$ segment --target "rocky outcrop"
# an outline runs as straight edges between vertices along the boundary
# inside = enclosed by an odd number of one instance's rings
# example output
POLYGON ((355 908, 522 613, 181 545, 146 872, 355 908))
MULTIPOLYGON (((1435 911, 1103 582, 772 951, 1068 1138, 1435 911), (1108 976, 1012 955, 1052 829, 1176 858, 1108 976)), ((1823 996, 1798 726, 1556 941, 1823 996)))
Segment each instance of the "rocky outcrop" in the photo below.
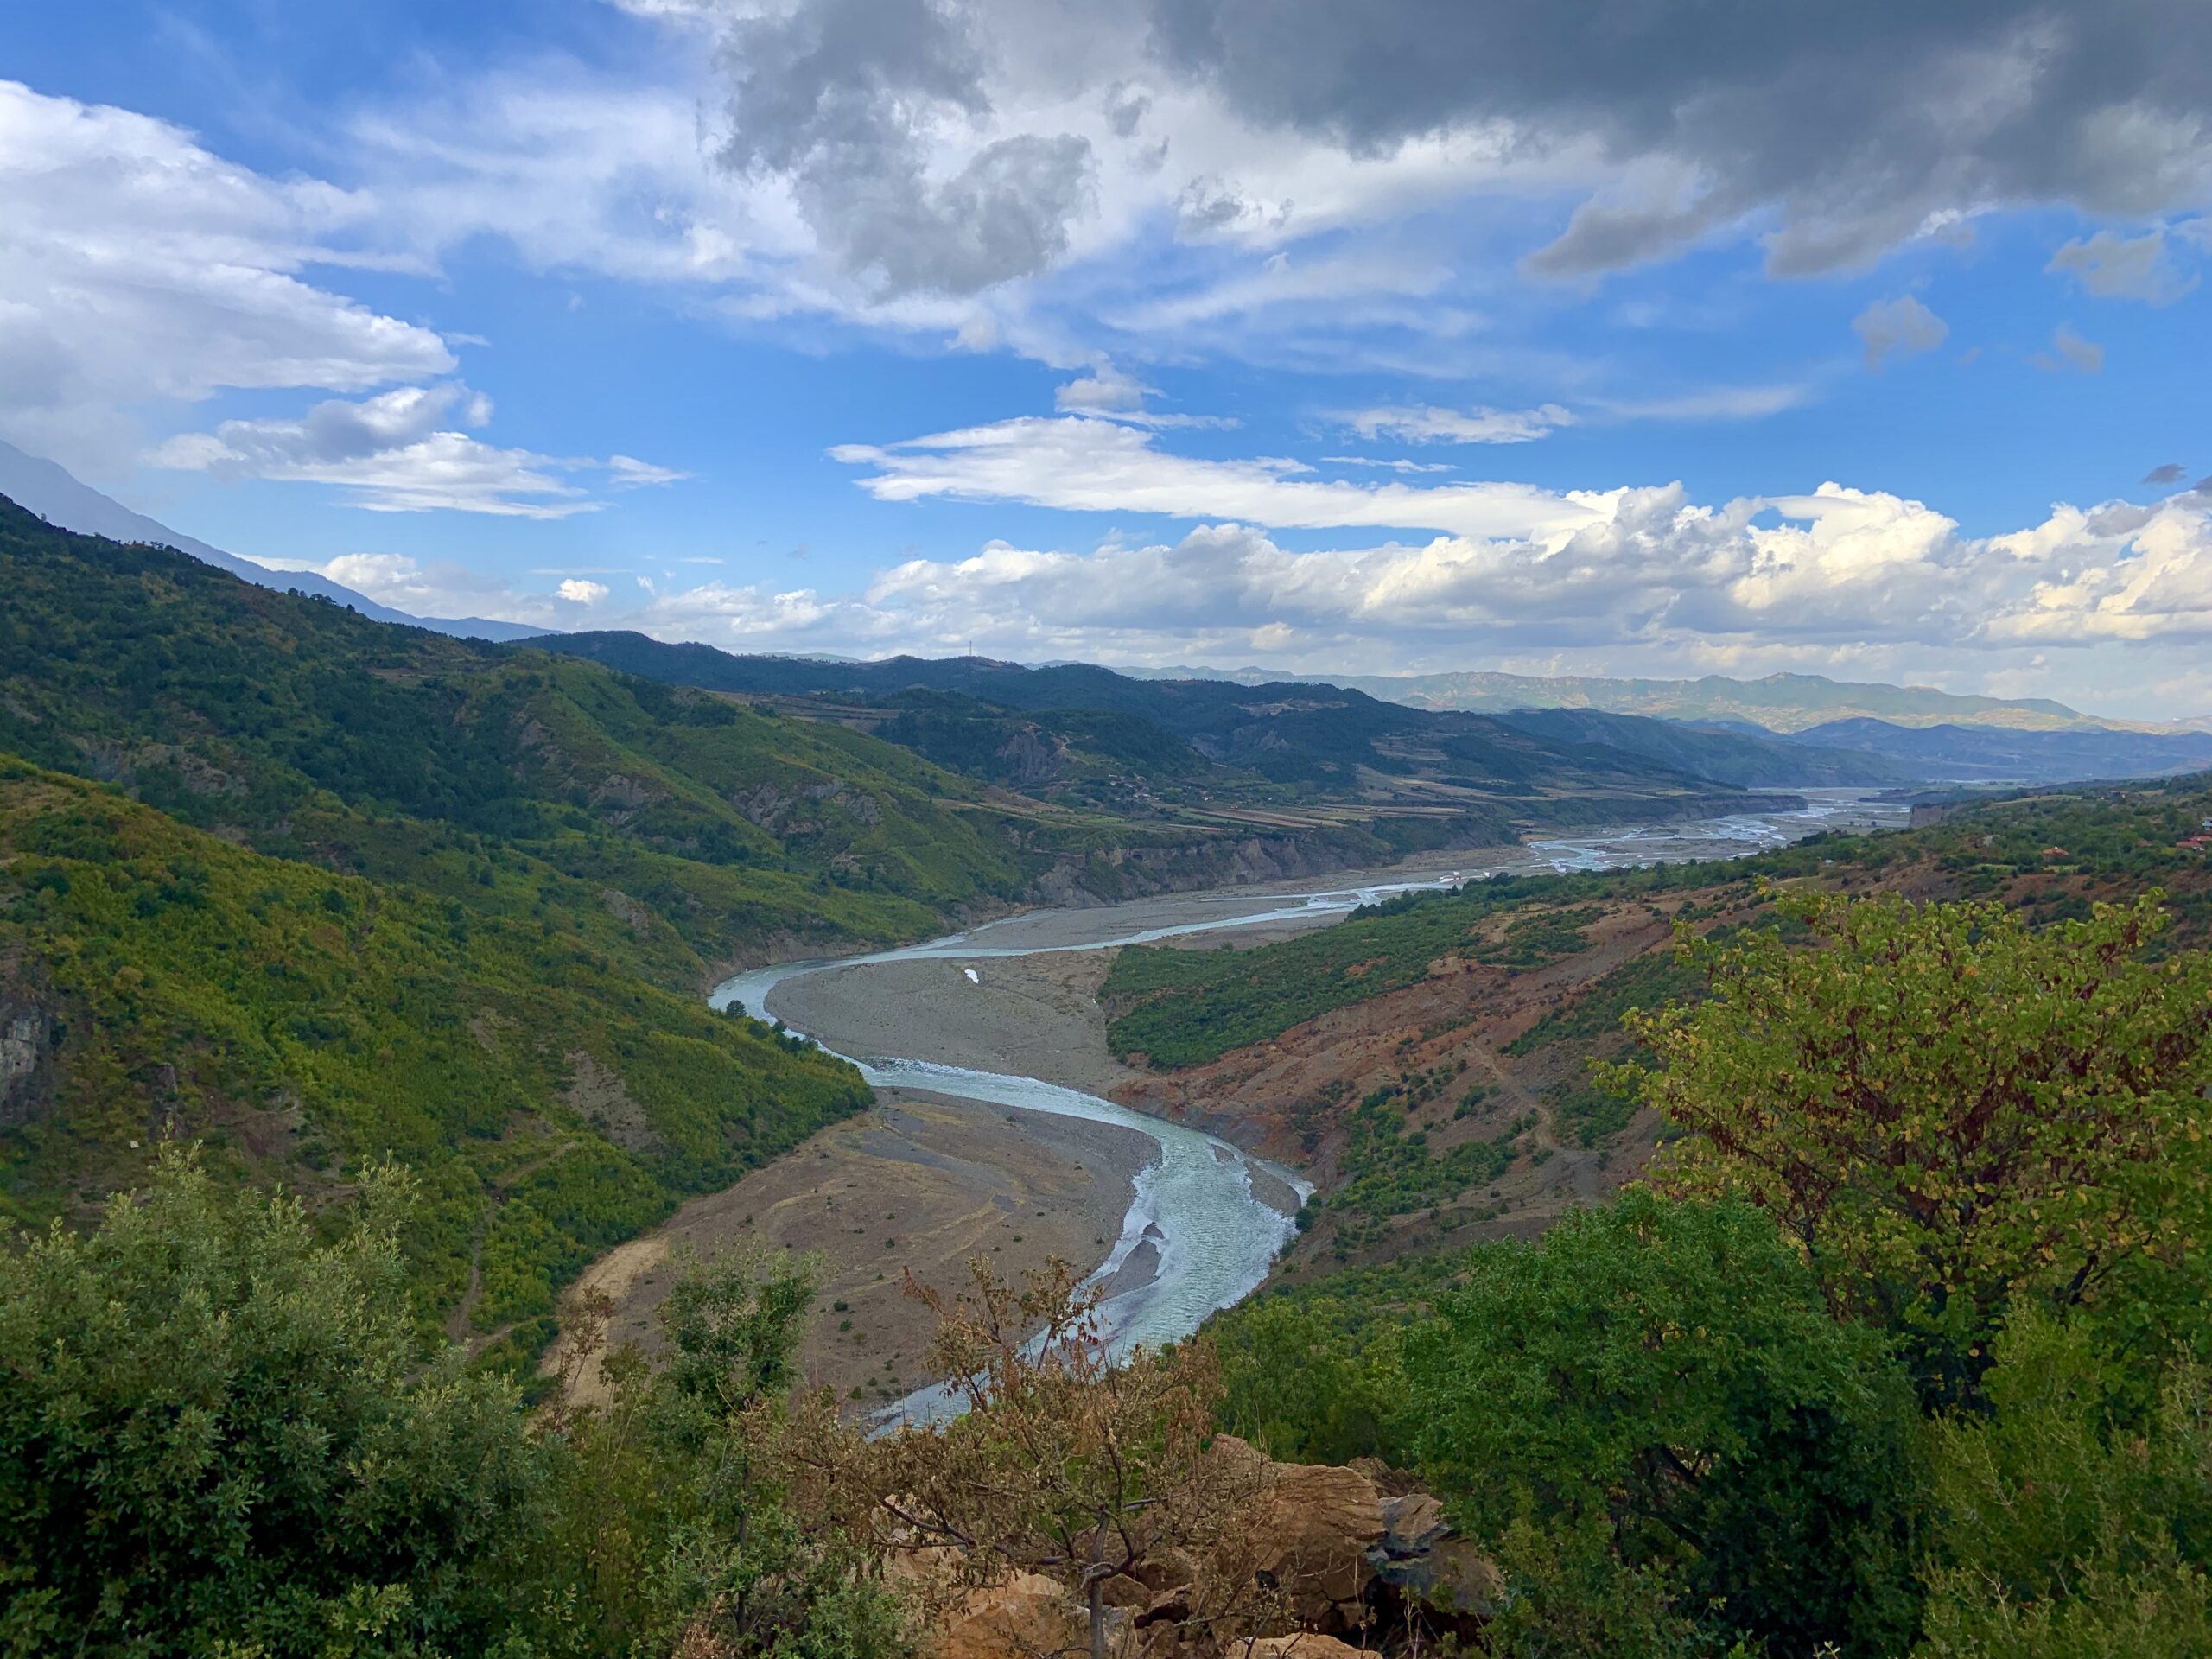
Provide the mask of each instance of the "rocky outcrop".
POLYGON ((833 780, 791 791, 766 781, 750 789, 733 791, 726 797, 729 804, 760 829, 779 838, 818 835, 826 828, 822 811, 837 810, 861 825, 872 827, 880 821, 881 805, 871 793, 833 780))
MULTIPOLYGON (((1278 1463, 1234 1436, 1217 1437, 1211 1453, 1242 1468, 1227 1489, 1250 1491, 1249 1507, 1199 1560, 1171 1548, 1154 1551, 1134 1578, 1109 1581, 1107 1649, 1117 1659, 1354 1659, 1360 1654, 1434 1647, 1439 1637, 1474 1638, 1502 1591, 1501 1575, 1472 1543, 1454 1535, 1438 1500, 1402 1473, 1373 1464, 1357 1468, 1278 1463)), ((930 1618, 938 1659, 1028 1659, 1041 1653, 1083 1651, 1088 1644, 1084 1611, 1066 1586, 1033 1573, 1019 1573, 987 1587, 960 1592, 930 1618)))
POLYGON ((647 1155, 666 1152, 666 1143, 652 1123, 644 1109, 627 1091, 619 1073, 604 1065, 588 1052, 579 1049, 564 1055, 571 1072, 563 1092, 563 1102, 597 1132, 626 1152, 647 1155))
POLYGON ((0 1126, 19 1125, 33 1119, 49 1092, 49 1058, 54 1044, 54 1020, 44 1009, 9 997, 0 990, 0 1126))
POLYGON ((937 1659, 1015 1659, 1019 1656, 1080 1651, 1087 1646, 1080 1609, 1056 1581, 1033 1573, 1017 1572, 1002 1582, 970 1591, 942 1616, 938 1627, 937 1659))
POLYGON ((1375 1573, 1368 1556, 1387 1535, 1379 1494, 1366 1476, 1351 1468, 1268 1463, 1262 1480, 1252 1567, 1260 1586, 1282 1597, 1289 1612, 1301 1624, 1321 1630, 1359 1629, 1365 1591, 1375 1573))

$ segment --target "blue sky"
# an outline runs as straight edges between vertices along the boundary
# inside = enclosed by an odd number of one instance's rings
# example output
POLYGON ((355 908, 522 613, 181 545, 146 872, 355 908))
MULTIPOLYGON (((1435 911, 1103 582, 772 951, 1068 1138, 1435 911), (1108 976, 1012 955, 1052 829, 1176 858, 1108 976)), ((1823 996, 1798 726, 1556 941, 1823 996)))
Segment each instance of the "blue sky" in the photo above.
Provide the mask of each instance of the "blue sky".
POLYGON ((537 4, 89 3, 0 12, 0 431, 181 531, 264 562, 314 567, 405 609, 647 630, 742 649, 941 652, 1367 671, 1819 672, 2059 697, 2144 718, 2212 709, 2212 493, 2203 375, 2212 337, 2212 56, 2183 0, 1804 9, 1643 8, 1611 36, 1555 5, 1165 0, 1115 9, 1028 0, 542 0, 537 4))

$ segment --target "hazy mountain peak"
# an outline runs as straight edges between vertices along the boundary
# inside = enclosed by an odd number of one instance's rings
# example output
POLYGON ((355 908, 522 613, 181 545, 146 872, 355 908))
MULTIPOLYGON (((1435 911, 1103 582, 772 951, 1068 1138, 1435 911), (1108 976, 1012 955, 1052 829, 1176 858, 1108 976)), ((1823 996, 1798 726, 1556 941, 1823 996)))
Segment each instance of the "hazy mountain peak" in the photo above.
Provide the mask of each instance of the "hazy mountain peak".
POLYGON ((418 616, 378 604, 363 594, 311 571, 277 571, 175 531, 85 484, 59 463, 33 455, 0 439, 0 493, 59 527, 118 542, 165 544, 258 586, 325 598, 349 607, 374 620, 419 626, 454 636, 505 641, 536 637, 546 631, 518 624, 483 618, 441 619, 418 616))

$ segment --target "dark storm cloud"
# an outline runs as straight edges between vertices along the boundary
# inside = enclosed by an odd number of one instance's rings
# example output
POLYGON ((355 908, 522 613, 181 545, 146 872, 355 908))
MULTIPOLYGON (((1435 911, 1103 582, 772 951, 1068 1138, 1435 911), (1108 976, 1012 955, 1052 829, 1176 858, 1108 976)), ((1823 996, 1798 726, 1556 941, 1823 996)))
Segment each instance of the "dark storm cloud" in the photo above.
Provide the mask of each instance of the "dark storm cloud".
POLYGON ((732 25, 721 53, 729 86, 727 132, 716 158, 733 172, 785 176, 808 222, 833 258, 887 298, 914 293, 967 294, 1043 269, 1065 250, 1069 226, 1090 198, 1093 162, 1088 142, 1075 136, 1015 135, 983 146, 954 177, 932 181, 925 169, 925 135, 930 123, 944 117, 979 118, 989 113, 984 56, 961 15, 931 0, 816 0, 788 16, 744 19, 732 25))
POLYGON ((1210 85, 1246 118, 1332 141, 1356 153, 1387 153, 1408 139, 1485 123, 1507 122, 1524 151, 1592 142, 1614 161, 1672 162, 1684 194, 1588 200, 1534 266, 1561 276, 1611 269, 1667 254, 1710 229, 1757 213, 1773 216, 1767 263, 1777 273, 1811 273, 1863 264, 1943 215, 2005 202, 2060 202, 2096 213, 2142 218, 2206 199, 2212 175, 2212 31, 2202 0, 1939 0, 1781 3, 1771 0, 1152 0, 1152 54, 1167 71, 1210 85))

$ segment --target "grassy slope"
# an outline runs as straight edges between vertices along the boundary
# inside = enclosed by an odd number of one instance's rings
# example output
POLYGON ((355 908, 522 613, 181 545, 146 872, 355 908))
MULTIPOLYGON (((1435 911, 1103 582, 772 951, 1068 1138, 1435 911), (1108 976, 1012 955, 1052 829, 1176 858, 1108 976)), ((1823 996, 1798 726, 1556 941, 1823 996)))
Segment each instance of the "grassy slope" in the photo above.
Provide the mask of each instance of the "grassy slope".
MULTIPOLYGON (((1576 950, 1573 910, 1578 905, 1707 887, 1717 880, 1713 866, 1675 866, 1641 872, 1491 880, 1450 895, 1419 895, 1362 911, 1338 926, 1248 950, 1210 952, 1141 946, 1120 952, 1101 992, 1116 1015, 1108 1035, 1116 1053, 1169 1069, 1205 1064, 1238 1048, 1269 1039, 1325 1012, 1383 995, 1428 977, 1432 963, 1454 956, 1530 967, 1576 950)), ((2056 916, 2085 906, 2091 888, 2164 884, 2173 888, 2183 938, 2212 931, 2202 857, 2174 845, 2212 810, 2212 795, 2201 781, 2039 797, 1987 806, 1918 832, 1872 837, 1826 836, 1726 867, 1727 881, 1810 874, 1836 865, 1868 874, 1913 860, 1931 861, 1967 893, 2004 893, 2056 916)))
MULTIPOLYGON (((2097 901, 2122 901, 2152 887, 2164 890, 2173 925, 2158 947, 2168 950, 2212 947, 2212 857, 2175 846, 2212 815, 2212 789, 2202 777, 2161 785, 2051 795, 1990 804, 1927 829, 1875 838, 1828 838, 1741 863, 1592 878, 1545 901, 1549 909, 1643 902, 1665 880, 1667 907, 1699 928, 1761 922, 1752 886, 1759 874, 2004 900, 2043 923, 2081 916, 2097 901)), ((1459 1277, 1468 1258, 1446 1240, 1465 1221, 1485 1222, 1482 1190, 1535 1144, 1484 1128, 1480 1137, 1435 1147, 1434 1123, 1449 1121, 1473 1072, 1449 1061, 1406 1071, 1352 1103, 1349 1094, 1313 1119, 1338 1123, 1335 1183, 1313 1211, 1319 1226, 1294 1253, 1290 1276, 1266 1294, 1217 1317, 1212 1328, 1233 1356, 1272 1353, 1270 1340, 1310 1343, 1313 1328, 1328 1329, 1354 1357, 1459 1277), (1282 1323, 1292 1306, 1319 1325, 1282 1323)), ((1501 1077, 1573 1078, 1587 1058, 1627 1057, 1623 1014, 1696 994, 1697 976, 1662 946, 1586 977, 1496 1051, 1501 1077)), ((1630 1126, 1624 1105, 1588 1084, 1567 1082, 1547 1092, 1546 1105, 1557 1145, 1602 1147, 1630 1126)), ((1243 953, 1188 952, 1188 983, 1216 1010, 1241 1006, 1236 958, 1267 958, 1254 977, 1290 969, 1294 955, 1281 943, 1243 953)), ((1369 951, 1382 948, 1374 935, 1430 943, 1467 912, 1459 900, 1430 900, 1393 915, 1347 923, 1297 944, 1364 927, 1369 951)), ((1459 1113, 1495 1120, 1501 1098, 1493 1086, 1478 1082, 1459 1113)), ((1288 1433, 1275 1446, 1283 1455, 1332 1455, 1328 1442, 1288 1433)), ((1147 952, 1136 969, 1152 983, 1165 976, 1152 958, 1176 952, 1147 952)), ((1264 1410, 1241 1428, 1259 1433, 1274 1421, 1264 1410)), ((1200 1038, 1204 1030, 1194 1016, 1177 1028, 1200 1038)), ((1518 1230, 1509 1216, 1497 1230, 1518 1230)))
POLYGON ((334 606, 251 587, 183 556, 67 535, 0 502, 0 572, 11 600, 0 629, 0 746, 53 766, 109 778, 175 817, 274 853, 418 884, 475 905, 487 862, 535 880, 530 901, 571 910, 638 900, 675 930, 654 969, 661 976, 755 949, 778 932, 829 944, 912 937, 957 906, 1017 894, 1032 870, 965 807, 980 791, 903 750, 833 728, 767 717, 718 699, 625 678, 576 660, 503 651, 367 621, 334 606))
POLYGON ((0 1142, 0 1208, 29 1221, 68 1210, 74 1197, 129 1181, 162 1135, 209 1135, 234 1173, 327 1192, 387 1153, 421 1172, 427 1200, 418 1241, 424 1312, 466 1308, 478 1335, 518 1325, 522 1347, 541 1334, 555 1287, 594 1252, 660 1218, 678 1194, 723 1185, 867 1100, 852 1069, 629 973, 601 949, 551 924, 489 918, 432 895, 239 849, 90 783, 0 759, 0 1001, 9 1019, 41 1021, 53 1044, 36 1076, 16 1079, 0 1142))

